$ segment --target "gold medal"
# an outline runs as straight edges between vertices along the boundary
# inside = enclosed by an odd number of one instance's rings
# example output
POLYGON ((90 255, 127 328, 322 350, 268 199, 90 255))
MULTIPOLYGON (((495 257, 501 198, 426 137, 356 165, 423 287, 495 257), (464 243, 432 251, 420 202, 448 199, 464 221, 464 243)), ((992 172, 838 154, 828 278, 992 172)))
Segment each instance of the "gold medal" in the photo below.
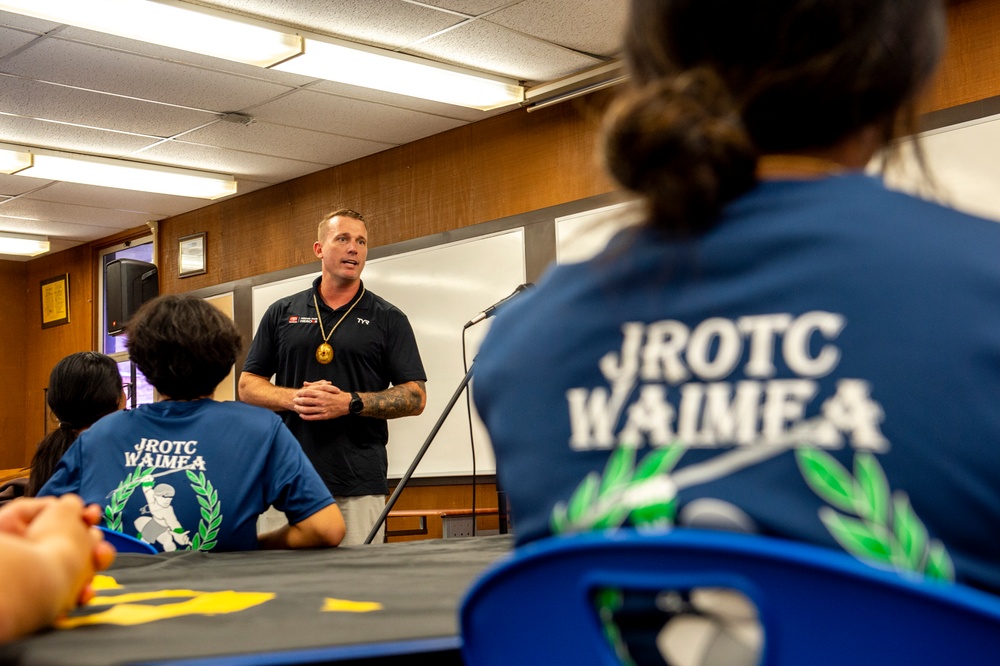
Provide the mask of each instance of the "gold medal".
POLYGON ((323 341, 317 348, 315 352, 315 358, 317 362, 323 365, 331 363, 334 357, 334 351, 332 346, 328 342, 336 329, 360 301, 365 291, 363 284, 358 295, 351 305, 332 328, 329 333, 325 333, 321 314, 315 292, 313 294, 314 305, 316 312, 321 334, 323 341))
POLYGON ((317 362, 324 365, 328 364, 333 360, 334 352, 332 346, 325 342, 316 348, 315 357, 317 362))

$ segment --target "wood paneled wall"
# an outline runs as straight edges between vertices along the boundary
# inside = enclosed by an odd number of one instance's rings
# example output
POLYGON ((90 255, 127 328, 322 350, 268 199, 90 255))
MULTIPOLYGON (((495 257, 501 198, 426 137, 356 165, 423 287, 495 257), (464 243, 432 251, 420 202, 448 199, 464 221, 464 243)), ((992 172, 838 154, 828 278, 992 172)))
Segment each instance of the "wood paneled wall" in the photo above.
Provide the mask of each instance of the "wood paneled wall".
POLYGON ((949 41, 945 56, 929 97, 927 111, 934 111, 982 100, 1000 95, 1000 3, 995 0, 955 0, 948 5, 949 41))
POLYGON ((24 441, 26 429, 24 410, 24 379, 27 375, 26 370, 27 331, 35 328, 27 324, 28 262, 0 261, 0 341, 0 377, 5 378, 0 389, 2 396, 0 402, 0 468, 14 468, 24 465, 24 441))
POLYGON ((592 96, 532 113, 516 110, 345 164, 162 221, 159 226, 161 289, 166 292, 189 291, 317 261, 311 251, 319 220, 325 213, 344 206, 364 213, 373 245, 384 245, 468 226, 610 191, 615 187, 597 164, 595 142, 600 114, 608 96, 592 96), (177 277, 177 238, 202 231, 207 232, 207 274, 182 279, 177 277))
MULTIPOLYGON (((609 97, 599 93, 533 113, 517 110, 336 167, 159 222, 159 263, 162 292, 191 291, 315 261, 310 247, 319 217, 333 208, 347 206, 363 212, 370 221, 373 244, 389 244, 521 213, 610 191, 615 188, 596 163, 596 142, 599 116, 609 97), (177 277, 177 238, 203 230, 208 234, 207 274, 181 279, 177 277)), ((130 234, 121 235, 24 263, 0 262, 0 366, 5 372, 0 392, 0 469, 27 463, 44 429, 42 395, 52 364, 70 352, 94 348, 94 259, 97 249, 118 242, 130 234), (43 331, 40 325, 39 281, 65 272, 71 275, 71 323, 43 331)), ((1000 4, 994 0, 954 0, 949 3, 950 48, 930 95, 927 110, 938 110, 1000 95, 1000 4)))

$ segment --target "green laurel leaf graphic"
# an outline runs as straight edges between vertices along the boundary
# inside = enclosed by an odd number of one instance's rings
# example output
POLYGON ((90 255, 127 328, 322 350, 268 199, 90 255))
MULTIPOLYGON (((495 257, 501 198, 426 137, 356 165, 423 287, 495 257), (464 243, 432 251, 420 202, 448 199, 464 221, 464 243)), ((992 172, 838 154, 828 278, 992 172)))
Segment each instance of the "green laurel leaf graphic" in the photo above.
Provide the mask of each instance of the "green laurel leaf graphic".
POLYGON ((646 528, 665 528, 673 525, 677 511, 677 501, 676 497, 671 500, 666 502, 661 502, 635 509, 630 513, 629 518, 630 522, 637 527, 646 528))
POLYGON ((592 523, 589 529, 598 530, 620 526, 629 516, 629 509, 616 503, 600 513, 592 523))
POLYGON ((888 539, 876 529, 862 521, 845 516, 827 507, 821 507, 819 514, 821 520, 837 541, 848 551, 859 556, 885 563, 892 563, 891 549, 888 544, 888 539))
POLYGON ((637 467, 632 481, 640 481, 661 474, 670 473, 686 449, 676 442, 664 448, 656 450, 646 455, 637 467))
POLYGON ((848 552, 856 557, 890 565, 897 570, 921 573, 932 579, 954 581, 954 564, 941 541, 930 538, 927 528, 914 511, 907 495, 902 492, 892 493, 885 473, 875 456, 868 452, 857 452, 853 461, 854 478, 831 455, 817 449, 799 447, 796 451, 796 458, 804 479, 818 496, 844 513, 827 506, 819 508, 819 517, 835 540, 848 552), (847 502, 849 495, 853 497, 853 501, 847 502))
POLYGON ((846 512, 854 513, 854 484, 849 473, 835 458, 822 450, 809 448, 801 448, 796 450, 796 459, 804 478, 813 491, 828 503, 846 512))
POLYGON ((600 486, 600 476, 595 472, 590 472, 579 485, 571 497, 567 510, 567 520, 572 523, 580 522, 583 517, 588 514, 598 495, 598 490, 600 486))
POLYGON ((889 515, 889 487, 888 482, 882 469, 873 455, 867 452, 860 452, 855 456, 854 467, 857 490, 855 508, 858 515, 867 520, 875 523, 884 525, 888 523, 889 515))
POLYGON ((560 501, 554 507, 550 516, 549 524, 550 530, 553 534, 564 534, 570 531, 570 525, 567 516, 566 505, 560 501))
POLYGON ((922 571, 929 540, 927 530, 917 517, 907 495, 901 492, 896 492, 893 497, 893 510, 894 514, 893 529, 896 539, 900 545, 900 550, 905 563, 905 570, 922 571))
POLYGON ((628 484, 632 477, 635 458, 635 449, 630 447, 619 447, 612 453, 607 462, 598 493, 598 497, 605 497, 618 490, 623 486, 628 484))
POLYGON ((636 449, 624 444, 610 454, 602 475, 592 471, 578 485, 566 503, 559 502, 553 507, 549 520, 550 529, 555 534, 619 527, 629 519, 636 526, 651 527, 669 527, 673 525, 677 509, 675 490, 668 473, 686 450, 678 442, 668 447, 650 452, 635 466, 636 449), (663 476, 662 485, 656 480, 663 476))
POLYGON ((953 581, 955 577, 954 566, 952 561, 946 550, 941 542, 935 540, 930 543, 928 550, 927 564, 924 571, 927 576, 932 579, 942 581, 953 581))
POLYGON ((614 617, 615 613, 622 608, 624 600, 622 591, 617 588, 599 588, 593 593, 592 602, 599 619, 604 637, 613 648, 620 663, 624 666, 636 666, 614 617))
POLYGON ((190 470, 185 470, 186 475, 201 507, 201 519, 196 533, 192 539, 189 548, 191 550, 211 550, 217 543, 217 537, 222 521, 221 504, 218 500, 218 493, 202 471, 196 474, 190 470))
POLYGON ((112 491, 110 501, 105 508, 105 524, 109 529, 119 532, 123 532, 122 523, 122 515, 124 508, 134 491, 140 484, 140 479, 144 476, 153 472, 157 468, 153 467, 144 470, 140 464, 112 491))

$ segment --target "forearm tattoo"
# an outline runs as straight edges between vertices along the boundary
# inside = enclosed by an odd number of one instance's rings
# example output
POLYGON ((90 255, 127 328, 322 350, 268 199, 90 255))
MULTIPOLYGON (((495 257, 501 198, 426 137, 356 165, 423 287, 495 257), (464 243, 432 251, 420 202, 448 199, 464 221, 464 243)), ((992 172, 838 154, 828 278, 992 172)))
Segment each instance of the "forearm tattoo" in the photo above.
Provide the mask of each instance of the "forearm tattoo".
POLYGON ((410 382, 400 385, 391 387, 381 392, 363 394, 364 408, 362 414, 369 417, 387 419, 408 416, 419 412, 423 404, 424 388, 425 382, 410 382))

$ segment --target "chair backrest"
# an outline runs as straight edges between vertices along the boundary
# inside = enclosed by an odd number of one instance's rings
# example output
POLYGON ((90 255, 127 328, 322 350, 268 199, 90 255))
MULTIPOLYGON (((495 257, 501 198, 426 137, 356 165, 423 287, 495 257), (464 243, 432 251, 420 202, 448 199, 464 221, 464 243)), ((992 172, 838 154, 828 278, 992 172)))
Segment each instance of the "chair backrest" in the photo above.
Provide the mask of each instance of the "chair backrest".
POLYGON ((103 526, 98 526, 104 536, 105 540, 112 544, 119 553, 132 553, 155 554, 158 552, 156 548, 150 544, 141 540, 123 533, 112 530, 103 526))
POLYGON ((1000 598, 960 585, 919 580, 871 567, 843 553, 811 545, 752 535, 679 529, 661 535, 624 530, 551 538, 524 546, 482 574, 465 596, 460 613, 464 660, 470 666, 493 664, 620 664, 605 638, 592 601, 594 591, 603 588, 654 591, 717 587, 735 589, 756 604, 765 637, 760 664, 831 665, 889 663, 956 664, 997 663, 1000 658, 1000 598))

